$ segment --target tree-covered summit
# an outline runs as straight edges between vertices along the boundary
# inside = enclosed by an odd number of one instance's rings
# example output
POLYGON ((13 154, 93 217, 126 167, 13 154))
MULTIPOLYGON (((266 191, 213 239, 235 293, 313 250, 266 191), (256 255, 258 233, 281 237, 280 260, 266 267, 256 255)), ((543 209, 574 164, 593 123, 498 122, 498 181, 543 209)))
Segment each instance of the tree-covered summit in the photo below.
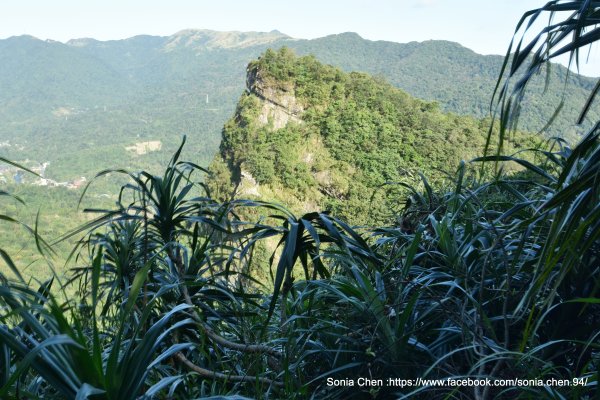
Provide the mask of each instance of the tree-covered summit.
MULTIPOLYGON (((291 49, 283 48, 277 51, 269 50, 247 66, 247 90, 241 97, 235 115, 225 125, 219 154, 213 164, 215 175, 212 183, 225 198, 236 188, 240 196, 248 195, 285 204, 296 210, 307 210, 316 206, 357 223, 364 224, 386 220, 400 207, 395 196, 400 188, 396 183, 413 184, 419 180, 418 171, 428 175, 432 183, 439 186, 444 177, 453 173, 460 160, 473 158, 482 152, 485 144, 489 122, 439 111, 438 104, 417 99, 381 79, 362 73, 346 73, 338 68, 320 63, 314 56, 296 57, 291 49)), ((519 134, 513 142, 518 146, 533 145, 533 141, 519 134)))
MULTIPOLYGON (((485 163, 480 179, 471 179, 467 163, 457 164, 448 187, 411 186, 410 206, 398 213, 396 223, 358 229, 314 205, 302 215, 270 202, 237 199, 223 202, 213 197, 202 179, 207 172, 193 160, 182 161, 185 138, 161 173, 115 169, 100 172, 92 182, 111 173, 127 179, 110 208, 89 197, 94 204, 85 210, 95 216, 63 237, 43 230, 44 221, 38 218, 33 226, 5 212, 7 203, 27 207, 25 199, 9 187, 0 189, 0 225, 23 229, 54 275, 48 280, 25 276, 28 264, 13 258, 5 245, 13 240, 0 234, 0 262, 9 272, 0 271, 0 398, 60 400, 203 399, 241 400, 368 399, 594 399, 598 393, 600 357, 600 126, 599 122, 573 147, 563 140, 554 140, 530 160, 506 147, 484 149, 476 162, 485 163), (53 248, 69 238, 77 238, 72 253, 73 266, 65 277, 53 269, 53 248), (509 161, 525 168, 516 175, 498 167, 509 161), (269 277, 255 274, 267 258, 269 277)), ((280 159, 308 148, 302 163, 311 166, 324 156, 337 160, 320 121, 334 101, 333 111, 352 103, 352 112, 366 117, 355 121, 355 131, 363 133, 362 122, 376 133, 369 140, 378 141, 377 122, 449 117, 365 75, 347 75, 309 59, 297 60, 284 49, 249 65, 248 90, 225 132, 231 151, 225 161, 239 161, 240 190, 250 194, 266 187, 247 171, 244 147, 251 149, 260 133, 265 151, 280 150, 255 169, 272 172, 282 183, 280 159), (291 141, 286 146, 268 139, 286 131, 285 139, 315 139, 307 148, 291 141), (401 105, 406 113, 397 115, 377 105, 401 105), (299 78, 324 73, 314 85, 299 78), (308 89, 324 89, 314 96, 308 89)), ((525 83, 561 50, 570 54, 575 61, 600 34, 597 2, 557 0, 524 15, 522 37, 516 36, 515 64, 499 73, 496 104, 501 116, 498 133, 491 128, 486 143, 507 143, 526 89, 510 91, 512 82, 525 83), (537 16, 554 22, 537 35, 530 34, 537 16)), ((362 168, 358 155, 370 156, 367 139, 344 142, 354 169, 345 171, 350 183, 362 168)), ((0 156, 0 162, 30 176, 35 171, 0 156)), ((597 91, 591 90, 587 97, 591 103, 597 91)), ((408 198, 399 194, 398 204, 408 198)))

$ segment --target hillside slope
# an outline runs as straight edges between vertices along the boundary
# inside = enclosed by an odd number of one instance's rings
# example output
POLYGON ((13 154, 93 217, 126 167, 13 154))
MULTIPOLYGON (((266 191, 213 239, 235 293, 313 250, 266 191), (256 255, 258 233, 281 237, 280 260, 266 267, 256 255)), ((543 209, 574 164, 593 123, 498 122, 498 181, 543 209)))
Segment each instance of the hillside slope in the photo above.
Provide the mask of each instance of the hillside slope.
MULTIPOLYGON (((167 37, 139 36, 128 39, 102 42, 91 39, 75 39, 66 44, 27 37, 16 37, 0 41, 0 115, 2 119, 0 126, 0 155, 19 161, 32 160, 31 164, 49 162, 47 174, 54 179, 67 180, 90 175, 106 167, 158 170, 184 133, 189 137, 186 156, 206 166, 218 150, 221 128, 234 111, 237 100, 244 87, 246 64, 267 49, 287 46, 300 55, 313 54, 320 60, 348 71, 360 71, 383 76, 389 82, 416 97, 438 102, 442 110, 479 117, 486 116, 491 93, 501 61, 501 56, 481 56, 455 43, 440 41, 404 44, 365 40, 356 34, 348 33, 311 40, 296 40, 278 32, 219 32, 203 30, 186 30, 167 37), (139 155, 124 149, 149 141, 161 141, 161 151, 139 155)), ((538 78, 529 92, 535 94, 525 100, 526 114, 520 119, 522 129, 538 130, 561 99, 562 85, 551 86, 542 100, 536 93, 542 93, 543 76, 538 78)), ((594 80, 572 75, 565 99, 565 107, 548 134, 571 135, 574 131, 572 123, 594 80)), ((557 65, 552 71, 552 82, 559 83, 567 69, 557 65)), ((599 115, 596 108, 588 114, 592 119, 599 115)))
MULTIPOLYGON (((364 224, 384 221, 403 205, 397 203, 397 193, 389 197, 390 191, 401 189, 399 185, 383 185, 388 182, 417 183, 419 170, 432 178, 432 184, 439 184, 447 172, 452 174, 461 159, 468 159, 480 154, 484 146, 488 123, 468 117, 442 113, 436 104, 417 99, 381 80, 362 73, 346 73, 334 67, 321 64, 313 57, 296 58, 290 49, 283 48, 277 52, 269 50, 257 61, 249 63, 247 79, 247 90, 241 97, 234 117, 225 124, 220 151, 212 166, 214 175, 209 182, 217 197, 226 198, 232 195, 279 202, 298 212, 306 212, 318 209, 328 210, 355 223, 364 224)), ((523 146, 529 139, 518 135, 516 142, 523 146)))
MULTIPOLYGON (((382 75, 392 84, 421 99, 438 102, 442 110, 480 118, 489 116, 491 98, 504 56, 494 55, 483 56, 454 42, 435 40, 402 44, 384 41, 368 41, 353 33, 345 33, 307 41, 302 41, 290 46, 300 54, 313 54, 323 62, 338 66, 347 71, 362 71, 374 75, 382 75)), ((545 87, 545 75, 534 77, 529 83, 529 89, 523 104, 523 114, 520 120, 520 129, 536 132, 543 128, 563 99, 564 104, 553 125, 544 133, 548 136, 572 137, 577 130, 574 122, 589 93, 595 84, 596 80, 571 73, 565 90, 564 82, 568 70, 560 64, 552 64, 549 74, 549 87, 545 87)), ((596 104, 587 121, 592 121, 600 115, 600 108, 596 104)))

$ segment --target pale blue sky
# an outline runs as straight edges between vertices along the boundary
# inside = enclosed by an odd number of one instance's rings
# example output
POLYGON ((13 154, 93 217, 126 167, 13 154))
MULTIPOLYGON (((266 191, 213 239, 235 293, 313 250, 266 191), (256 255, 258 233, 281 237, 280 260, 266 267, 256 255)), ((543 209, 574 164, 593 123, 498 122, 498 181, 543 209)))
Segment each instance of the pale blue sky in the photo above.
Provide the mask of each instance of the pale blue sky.
MULTIPOLYGON (((39 38, 66 41, 72 38, 89 37, 101 40, 118 39, 144 34, 167 36, 186 28, 250 31, 269 31, 275 29, 297 38, 313 38, 341 32, 353 31, 370 40, 386 40, 404 43, 432 39, 444 39, 458 42, 482 54, 504 54, 518 20, 524 11, 543 5, 545 0, 290 0, 171 0, 167 1, 147 0, 51 0, 1 0, 0 5, 0 38, 28 33, 39 38)), ((600 75, 600 55, 593 50, 592 59, 582 72, 592 75, 600 75)))

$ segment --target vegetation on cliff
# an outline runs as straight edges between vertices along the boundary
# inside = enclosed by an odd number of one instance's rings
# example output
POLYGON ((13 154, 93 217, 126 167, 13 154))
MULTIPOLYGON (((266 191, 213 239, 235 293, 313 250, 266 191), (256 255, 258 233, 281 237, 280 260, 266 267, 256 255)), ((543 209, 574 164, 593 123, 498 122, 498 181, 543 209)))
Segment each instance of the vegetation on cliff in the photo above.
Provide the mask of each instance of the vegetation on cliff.
MULTIPOLYGON (((360 73, 345 73, 335 67, 321 64, 312 56, 298 58, 287 47, 276 51, 270 50, 248 66, 247 92, 242 96, 235 114, 225 125, 220 151, 213 164, 215 173, 209 183, 223 200, 237 190, 242 197, 252 196, 263 200, 280 202, 295 211, 328 210, 352 223, 373 225, 393 220, 404 205, 397 199, 405 197, 408 190, 401 185, 417 186, 421 180, 419 173, 426 175, 430 185, 439 188, 446 177, 453 176, 459 162, 482 154, 491 121, 440 112, 437 104, 416 99, 382 80, 360 73)), ((516 133, 505 150, 509 152, 539 146, 534 137, 516 133)))
MULTIPOLYGON (((202 178, 207 171, 193 163, 180 161, 182 144, 161 174, 112 170, 129 181, 120 191, 115 209, 89 209, 96 217, 69 235, 82 236, 73 253, 77 266, 66 281, 59 275, 45 282, 26 281, 7 251, 0 255, 15 276, 0 275, 0 398, 82 399, 116 399, 242 399, 241 395, 264 399, 437 398, 476 399, 592 399, 598 393, 600 356, 600 184, 600 123, 596 125, 573 147, 558 139, 533 162, 500 152, 509 146, 488 147, 478 161, 490 167, 480 176, 471 174, 467 165, 459 162, 447 188, 413 187, 411 201, 397 215, 398 223, 358 230, 343 220, 317 210, 297 215, 273 203, 248 200, 218 201, 210 197, 202 178), (273 240, 270 284, 251 275, 258 243, 273 240), (510 160, 525 169, 516 175, 497 167, 510 160), (490 385, 452 385, 462 379, 494 382, 490 385), (241 220, 250 208, 259 210, 257 220, 241 220), (417 379, 436 379, 438 383, 428 385, 417 379)), ((515 62, 500 78, 523 83, 553 56, 582 49, 599 34, 596 5, 588 1, 553 1, 525 16, 525 23, 550 11, 556 24, 518 49, 515 62), (573 33, 566 45, 561 36, 573 33)), ((499 129, 488 138, 503 144, 518 113, 521 86, 516 92, 498 90, 499 129)), ((267 126, 291 122, 299 132, 310 123, 311 107, 296 95, 274 99, 294 112, 262 121, 267 126)), ((23 226, 42 254, 51 260, 51 243, 40 236, 38 227, 23 226)), ((281 82, 276 92, 290 93, 286 70, 276 63, 262 66, 281 82)), ((252 72, 249 86, 273 100, 273 87, 252 72)), ((239 111, 234 127, 244 128, 244 120, 256 121, 257 116, 239 111)), ((239 108, 250 112, 258 110, 243 103, 258 101, 246 95, 239 108)), ((365 76, 350 81, 381 88, 365 76)), ((17 220, 0 213, 1 222, 17 226, 17 220)), ((400 93, 394 99, 427 106, 400 93)), ((309 59, 299 63, 323 68, 309 59)), ((279 109, 271 103, 265 106, 269 113, 279 109)), ((0 191, 3 201, 12 196, 0 191)))

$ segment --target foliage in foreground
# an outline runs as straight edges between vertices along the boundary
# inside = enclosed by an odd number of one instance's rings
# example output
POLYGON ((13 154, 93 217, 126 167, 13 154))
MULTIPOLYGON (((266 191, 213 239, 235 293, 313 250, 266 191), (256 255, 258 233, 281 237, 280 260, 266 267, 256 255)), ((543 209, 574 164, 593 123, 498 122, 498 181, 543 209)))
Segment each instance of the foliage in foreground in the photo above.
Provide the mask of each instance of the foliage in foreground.
POLYGON ((80 295, 61 305, 52 294, 53 281, 43 283, 37 291, 24 283, 4 280, 0 294, 3 307, 0 350, 2 357, 2 396, 13 397, 132 399, 141 396, 160 398, 196 398, 209 395, 240 393, 260 398, 349 397, 408 395, 425 391, 462 398, 521 395, 526 398, 583 398, 591 393, 598 381, 600 306, 598 299, 600 254, 599 241, 598 166, 600 129, 594 129, 574 150, 563 146, 541 155, 546 159, 530 169, 539 177, 519 180, 503 177, 480 185, 471 179, 463 163, 456 174, 455 189, 448 193, 415 193, 397 225, 359 232, 327 214, 311 213, 298 218, 277 205, 244 201, 220 204, 205 196, 194 196, 200 191, 192 179, 196 166, 173 159, 163 176, 131 174, 132 183, 124 189, 120 209, 105 212, 84 228, 92 231, 80 242, 78 266, 67 285, 77 285, 80 295), (460 377, 504 379, 586 379, 587 387, 471 388, 368 388, 327 387, 326 380, 362 377, 403 379, 460 377), (268 295, 252 277, 253 246, 261 240, 274 244, 272 295, 268 295), (271 216, 256 223, 241 222, 236 215, 247 206, 271 211, 271 216))
MULTIPOLYGON (((215 202, 194 181, 199 166, 181 162, 177 151, 162 177, 145 173, 127 174, 132 182, 123 188, 117 210, 96 210, 101 215, 75 233, 87 232, 76 250, 78 267, 64 284, 51 280, 36 287, 23 281, 3 278, 0 287, 0 397, 74 399, 191 398, 246 395, 258 398, 389 398, 394 396, 448 398, 591 398, 597 392, 600 358, 600 184, 600 123, 572 149, 559 140, 552 151, 539 152, 537 164, 504 155, 485 155, 478 162, 519 162, 528 173, 511 177, 499 172, 495 179, 478 183, 461 163, 455 175, 453 190, 446 192, 414 191, 409 204, 394 225, 359 231, 324 213, 311 213, 298 217, 276 205, 249 201, 215 202), (581 379, 587 385, 507 387, 327 387, 327 378, 358 378, 392 378, 552 379, 581 379), (253 276, 256 244, 263 241, 272 250, 272 286, 267 291, 253 276), (256 222, 244 222, 237 216, 246 208, 258 208, 271 215, 256 222), (57 291, 76 285, 79 295, 61 304, 57 291)), ((506 126, 516 111, 501 91, 501 135, 507 134, 506 126)), ((578 16, 585 17, 591 2, 581 2, 578 16)), ((577 1, 559 6, 576 7, 577 1)))

